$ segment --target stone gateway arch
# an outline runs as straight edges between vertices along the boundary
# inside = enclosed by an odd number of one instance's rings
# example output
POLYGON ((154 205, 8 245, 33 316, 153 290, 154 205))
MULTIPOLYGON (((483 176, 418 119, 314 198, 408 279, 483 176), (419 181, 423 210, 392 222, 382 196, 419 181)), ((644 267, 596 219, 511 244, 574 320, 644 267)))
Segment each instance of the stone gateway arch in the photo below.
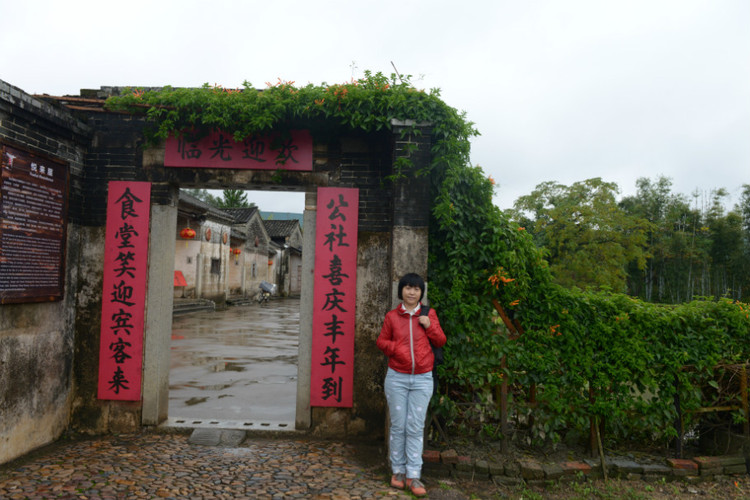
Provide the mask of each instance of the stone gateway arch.
POLYGON ((120 89, 110 88, 82 91, 80 96, 33 96, 0 80, 0 147, 3 151, 0 250, 5 258, 15 247, 16 262, 0 270, 7 280, 0 283, 0 394, 4 406, 0 426, 0 464, 58 438, 67 429, 96 433, 132 431, 144 426, 155 426, 167 420, 169 355, 174 289, 174 265, 180 188, 261 190, 305 193, 296 428, 317 435, 331 437, 384 436, 385 402, 382 391, 385 362, 375 343, 385 312, 393 306, 397 279, 406 272, 427 273, 428 223, 430 216, 429 182, 408 172, 394 181, 391 177, 400 158, 408 157, 414 170, 429 166, 432 141, 430 126, 392 120, 391 126, 376 132, 365 132, 335 123, 302 123, 269 156, 272 141, 256 137, 237 143, 227 137, 206 137, 206 144, 170 139, 151 146, 144 138, 144 116, 104 110, 104 100, 120 89), (147 234, 130 254, 118 248, 129 224, 124 203, 128 201, 132 216, 148 215, 147 234), (101 393, 119 389, 108 374, 120 373, 121 381, 131 369, 141 373, 140 391, 130 399, 101 393), (133 344, 135 331, 141 332, 138 365, 128 365, 126 342, 133 344), (11 213, 19 204, 35 226, 21 232, 11 213), (292 160, 272 169, 254 167, 278 156, 282 150, 292 160), (102 368, 107 349, 120 355, 121 365, 111 360, 111 373, 102 368), (105 287, 120 287, 119 307, 107 309, 114 292, 105 287), (142 312, 141 327, 132 322, 129 307, 142 312), (139 252, 142 264, 132 266, 126 255, 139 252), (36 265, 31 257, 41 252, 47 265, 36 265), (119 256, 118 266, 103 264, 115 253, 119 256), (121 336, 103 341, 103 332, 118 332, 121 336), (113 225, 113 210, 119 210, 119 226, 113 225), (314 362, 324 366, 329 375, 321 375, 314 362), (27 287, 12 286, 12 281, 25 280, 27 287), (141 293, 141 304, 127 299, 141 293), (318 342, 333 337, 337 345, 318 342), (28 280, 38 275, 38 287, 28 280), (6 201, 15 194, 18 204, 6 201))

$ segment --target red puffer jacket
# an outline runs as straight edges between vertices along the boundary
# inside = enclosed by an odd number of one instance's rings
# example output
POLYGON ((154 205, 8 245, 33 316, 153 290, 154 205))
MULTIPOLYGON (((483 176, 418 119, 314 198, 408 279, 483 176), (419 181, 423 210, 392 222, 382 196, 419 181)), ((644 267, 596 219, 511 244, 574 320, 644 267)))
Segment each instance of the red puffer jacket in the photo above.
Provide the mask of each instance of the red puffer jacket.
POLYGON ((426 329, 419 324, 419 314, 411 315, 401 305, 387 313, 379 336, 377 340, 377 347, 389 358, 388 363, 389 367, 401 373, 418 374, 433 371, 434 357, 431 347, 430 342, 437 347, 442 347, 446 342, 446 338, 434 309, 429 310, 430 327, 426 329))

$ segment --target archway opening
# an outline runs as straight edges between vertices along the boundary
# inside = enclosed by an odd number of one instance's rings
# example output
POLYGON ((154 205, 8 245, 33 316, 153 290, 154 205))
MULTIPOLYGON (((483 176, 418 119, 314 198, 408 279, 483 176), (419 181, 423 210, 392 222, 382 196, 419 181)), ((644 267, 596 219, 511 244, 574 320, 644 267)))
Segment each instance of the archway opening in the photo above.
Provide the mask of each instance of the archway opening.
POLYGON ((195 190, 183 190, 180 194, 176 229, 174 310, 170 343, 169 393, 167 426, 233 428, 252 430, 291 430, 295 428, 298 382, 301 276, 302 270, 304 193, 271 191, 242 191, 243 206, 221 206, 223 191, 213 190, 206 193, 212 197, 197 198, 195 190))

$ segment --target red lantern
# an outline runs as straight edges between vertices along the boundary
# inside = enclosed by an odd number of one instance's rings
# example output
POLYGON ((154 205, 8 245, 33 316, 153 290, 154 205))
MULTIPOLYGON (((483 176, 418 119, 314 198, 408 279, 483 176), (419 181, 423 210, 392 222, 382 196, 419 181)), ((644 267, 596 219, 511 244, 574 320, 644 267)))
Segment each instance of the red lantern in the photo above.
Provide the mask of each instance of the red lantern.
MULTIPOLYGON (((187 240, 195 238, 197 232, 189 227, 187 227, 183 229, 179 233, 182 238, 187 240)), ((186 248, 188 247, 188 243, 186 240, 186 248)))
POLYGON ((273 265, 273 260, 268 260, 268 265, 271 266, 273 265))
POLYGON ((241 249, 239 248, 235 248, 234 251, 234 255, 240 255, 241 253, 241 249))

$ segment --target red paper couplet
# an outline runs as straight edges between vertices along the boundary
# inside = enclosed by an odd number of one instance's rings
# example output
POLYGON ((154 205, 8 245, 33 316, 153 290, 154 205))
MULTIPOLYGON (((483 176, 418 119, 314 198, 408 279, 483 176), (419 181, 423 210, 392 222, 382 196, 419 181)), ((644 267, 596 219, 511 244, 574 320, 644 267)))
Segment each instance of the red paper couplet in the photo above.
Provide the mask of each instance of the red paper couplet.
POLYGON ((353 385, 357 249, 358 211, 358 188, 318 188, 317 200, 313 311, 311 389, 310 405, 326 407, 351 407, 353 400, 353 385))
POLYGON ((141 397, 141 381, 145 302, 147 287, 147 266, 150 210, 150 182, 134 182, 112 181, 109 185, 105 246, 99 362, 98 399, 109 400, 139 401, 141 397))
POLYGON ((238 142, 234 141, 233 135, 222 131, 214 131, 209 135, 196 140, 191 140, 188 133, 178 137, 170 134, 165 143, 165 154, 164 163, 165 167, 218 168, 240 169, 312 171, 312 138, 308 130, 294 130, 287 134, 275 133, 267 135, 250 137, 238 142))

